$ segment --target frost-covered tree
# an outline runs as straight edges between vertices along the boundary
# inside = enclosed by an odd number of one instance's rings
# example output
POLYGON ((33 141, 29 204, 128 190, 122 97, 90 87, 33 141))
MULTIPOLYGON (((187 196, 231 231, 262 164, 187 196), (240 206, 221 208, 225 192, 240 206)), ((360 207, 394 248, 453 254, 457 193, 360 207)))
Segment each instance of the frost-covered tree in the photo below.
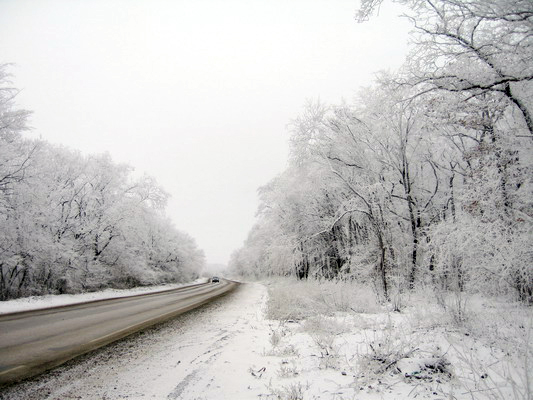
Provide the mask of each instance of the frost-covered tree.
POLYGON ((75 292, 113 286, 119 287, 189 280, 195 278, 203 265, 204 257, 192 238, 176 229, 163 213, 168 196, 152 177, 132 178, 130 167, 113 162, 108 155, 86 156, 74 151, 40 141, 27 140, 20 134, 28 127, 24 124, 29 112, 15 110, 14 99, 17 90, 9 88, 5 66, 0 68, 0 300, 33 294, 75 292))
MULTIPOLYGON (((407 6, 406 14, 414 26, 413 40, 415 44, 405 67, 408 72, 408 83, 419 85, 423 91, 443 90, 463 94, 466 99, 490 95, 497 99, 503 99, 521 116, 529 136, 533 138, 533 118, 531 110, 531 96, 533 76, 533 3, 527 0, 396 0, 396 2, 407 6)), ((356 19, 363 21, 367 19, 381 6, 382 0, 362 0, 356 19)))
POLYGON ((354 105, 328 106, 312 102, 294 122, 291 143, 291 167, 260 190, 261 205, 258 222, 244 246, 236 255, 240 270, 261 274, 292 273, 299 277, 348 278, 374 284, 387 299, 394 281, 396 291, 427 284, 454 290, 508 290, 514 287, 524 301, 530 297, 530 252, 523 245, 531 235, 531 147, 529 139, 508 135, 514 119, 500 107, 501 103, 482 102, 482 97, 462 108, 455 94, 446 92, 436 98, 433 92, 412 98, 413 89, 397 90, 394 86, 395 79, 383 79, 378 85, 365 90, 354 105), (480 108, 491 112, 479 113, 480 108))
MULTIPOLYGON (((533 64, 533 2, 524 0, 396 0, 406 7, 406 14, 414 26, 411 56, 398 74, 381 74, 374 86, 363 89, 353 104, 331 106, 311 102, 292 125, 290 168, 259 191, 262 204, 258 222, 244 246, 237 254, 241 269, 279 273, 280 269, 272 260, 282 260, 282 273, 292 272, 301 278, 309 276, 350 279, 373 284, 387 300, 393 287, 400 291, 426 285, 445 290, 515 293, 524 302, 533 302, 533 254, 530 246, 533 230, 532 96, 533 64)), ((362 0, 358 18, 362 22, 381 6, 382 0, 362 0)))

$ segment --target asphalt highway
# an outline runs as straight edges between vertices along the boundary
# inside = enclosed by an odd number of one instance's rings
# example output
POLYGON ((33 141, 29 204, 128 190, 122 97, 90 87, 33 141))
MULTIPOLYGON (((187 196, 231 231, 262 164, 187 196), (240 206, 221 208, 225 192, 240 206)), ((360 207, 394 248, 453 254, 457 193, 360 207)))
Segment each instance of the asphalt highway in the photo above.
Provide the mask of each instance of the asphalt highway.
POLYGON ((0 315, 0 387, 13 382, 35 375, 59 365, 77 356, 100 347, 155 324, 165 321, 208 302, 234 289, 238 283, 221 279, 220 283, 208 283, 188 286, 181 288, 148 294, 94 301, 58 307, 0 315))

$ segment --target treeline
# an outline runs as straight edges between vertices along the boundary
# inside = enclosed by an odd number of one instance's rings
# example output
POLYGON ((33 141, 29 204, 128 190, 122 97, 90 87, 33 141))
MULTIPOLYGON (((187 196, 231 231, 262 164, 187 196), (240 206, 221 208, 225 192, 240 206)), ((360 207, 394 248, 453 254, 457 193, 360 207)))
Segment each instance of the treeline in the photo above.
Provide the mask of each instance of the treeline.
POLYGON ((134 179, 128 166, 114 163, 108 155, 89 156, 41 141, 24 139, 21 134, 26 129, 29 112, 15 108, 14 99, 17 91, 10 87, 7 66, 0 67, 0 300, 45 293, 70 293, 112 287, 123 287, 190 280, 196 278, 204 262, 204 257, 192 238, 176 229, 163 213, 168 196, 150 176, 134 179))
MULTIPOLYGON (((285 172, 260 189, 259 217, 243 247, 233 254, 230 266, 237 274, 254 276, 293 275, 303 279, 310 277, 354 279, 375 287, 382 299, 387 300, 406 290, 427 285, 444 290, 514 293, 524 302, 533 301, 533 220, 532 159, 533 127, 531 113, 533 102, 533 2, 518 0, 404 0, 399 2, 410 7, 409 17, 414 26, 412 51, 404 67, 397 74, 382 73, 372 87, 363 89, 352 104, 330 105, 311 101, 292 125, 290 165, 285 172)), ((363 0, 358 16, 361 21, 369 17, 380 2, 363 0)))

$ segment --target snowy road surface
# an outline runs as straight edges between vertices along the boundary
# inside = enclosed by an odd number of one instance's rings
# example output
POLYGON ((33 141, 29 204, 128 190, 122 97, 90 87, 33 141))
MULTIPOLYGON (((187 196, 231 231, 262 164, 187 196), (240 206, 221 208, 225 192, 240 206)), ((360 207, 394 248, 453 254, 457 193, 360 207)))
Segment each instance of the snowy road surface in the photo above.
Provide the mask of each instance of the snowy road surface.
POLYGON ((263 317, 263 311, 267 296, 266 288, 258 284, 247 284, 241 286, 234 292, 199 309, 192 311, 162 325, 134 335, 70 362, 52 371, 17 385, 6 388, 0 393, 0 399, 194 399, 243 399, 254 398, 262 392, 267 393, 264 382, 255 378, 250 372, 266 366, 254 364, 264 360, 263 353, 269 342, 269 330, 263 317))
POLYGON ((141 329, 163 321, 196 307, 234 288, 236 283, 228 281, 223 281, 218 284, 205 283, 166 291, 128 297, 110 299, 55 308, 5 315, 0 315, 0 384, 6 384, 22 377, 30 376, 60 364, 75 356, 105 345, 141 329))

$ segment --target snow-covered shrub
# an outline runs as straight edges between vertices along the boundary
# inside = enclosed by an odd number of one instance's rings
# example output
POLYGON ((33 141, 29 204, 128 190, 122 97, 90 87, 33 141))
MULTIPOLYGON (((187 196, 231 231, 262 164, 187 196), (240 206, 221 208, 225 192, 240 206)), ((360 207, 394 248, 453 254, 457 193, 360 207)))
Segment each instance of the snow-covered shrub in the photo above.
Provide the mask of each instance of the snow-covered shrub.
POLYGON ((418 349, 418 342, 415 335, 410 335, 389 324, 382 329, 374 330, 370 336, 366 336, 363 347, 360 350, 357 367, 357 379, 358 383, 367 384, 379 379, 385 374, 392 373, 396 373, 396 363, 403 359, 412 356, 418 349))
POLYGON ((270 294, 267 313, 268 318, 280 320, 300 320, 318 315, 330 315, 335 312, 364 312, 369 313, 376 312, 381 309, 372 290, 353 281, 329 280, 319 280, 311 279, 305 280, 287 279, 272 282, 269 289, 270 294))
POLYGON ((334 316, 333 317, 329 317, 321 315, 318 315, 305 320, 302 326, 302 330, 307 333, 311 335, 316 334, 323 334, 338 335, 347 332, 352 328, 346 323, 344 323, 334 316))
POLYGON ((290 344, 286 345, 280 346, 278 346, 265 353, 265 355, 269 356, 282 357, 296 357, 300 354, 299 353, 297 349, 294 345, 290 344))
POLYGON ((303 323, 302 330, 310 336, 319 355, 319 368, 324 369, 338 369, 340 365, 339 343, 336 343, 337 336, 350 331, 351 327, 338 320, 338 318, 319 315, 308 319, 303 323))
POLYGON ((279 344, 281 340, 281 335, 278 331, 274 330, 272 330, 269 337, 269 340, 273 348, 276 348, 279 344))
POLYGON ((305 392, 309 389, 309 384, 303 384, 300 382, 298 382, 276 388, 269 385, 268 387, 274 399, 281 400, 304 400, 304 396, 305 392))
POLYGON ((299 281, 291 279, 282 283, 279 282, 270 286, 269 291, 269 299, 267 303, 267 316, 269 319, 284 320, 300 320, 308 318, 318 314, 330 314, 331 310, 326 303, 322 292, 318 282, 310 280, 308 281, 299 281))
POLYGON ((299 371, 294 360, 288 361, 290 360, 283 359, 280 364, 280 367, 277 371, 277 373, 278 377, 283 378, 293 378, 299 375, 299 371))
POLYGON ((462 218, 461 224, 446 221, 436 225, 432 229, 428 257, 431 257, 432 268, 431 279, 438 289, 448 291, 468 292, 472 293, 479 292, 495 295, 513 292, 523 301, 528 302, 532 296, 533 286, 533 270, 531 266, 533 259, 533 253, 530 246, 531 232, 524 231, 510 227, 499 221, 483 222, 466 213, 462 218))
POLYGON ((359 313, 370 313, 379 312, 381 308, 377 301, 376 296, 371 287, 360 284, 356 281, 346 280, 322 280, 318 282, 326 304, 334 311, 346 312, 351 311, 359 313))

